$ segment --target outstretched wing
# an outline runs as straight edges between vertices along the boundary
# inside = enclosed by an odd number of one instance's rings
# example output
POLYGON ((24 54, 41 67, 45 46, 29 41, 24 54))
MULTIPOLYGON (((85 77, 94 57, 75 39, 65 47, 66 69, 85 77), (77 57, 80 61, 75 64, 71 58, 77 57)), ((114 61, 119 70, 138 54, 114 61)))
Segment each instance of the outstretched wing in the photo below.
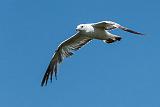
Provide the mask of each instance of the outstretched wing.
POLYGON ((125 31, 136 34, 141 35, 145 35, 139 32, 137 32, 128 28, 122 26, 114 22, 110 21, 100 21, 102 22, 94 23, 91 25, 98 28, 101 28, 107 30, 117 29, 118 28, 125 31))
POLYGON ((73 53, 72 51, 75 51, 79 49, 84 45, 90 41, 91 41, 91 39, 82 35, 78 33, 74 35, 70 38, 66 40, 59 45, 57 50, 55 52, 46 71, 42 80, 41 85, 42 87, 45 83, 46 86, 49 78, 49 76, 51 81, 52 81, 52 77, 54 73, 55 77, 57 76, 57 68, 58 64, 60 64, 64 58, 68 57, 74 54, 73 53))

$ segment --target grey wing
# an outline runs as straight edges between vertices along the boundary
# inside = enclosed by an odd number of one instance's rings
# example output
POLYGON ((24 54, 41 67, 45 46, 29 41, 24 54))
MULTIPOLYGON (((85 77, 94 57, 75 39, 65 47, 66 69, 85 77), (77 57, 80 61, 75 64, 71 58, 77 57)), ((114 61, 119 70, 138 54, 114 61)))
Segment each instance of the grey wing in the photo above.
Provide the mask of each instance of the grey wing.
POLYGON ((57 72, 57 68, 58 64, 60 64, 64 58, 68 57, 72 55, 73 55, 73 51, 75 51, 79 49, 87 43, 93 39, 91 39, 82 35, 78 33, 76 34, 70 38, 61 43, 58 47, 58 48, 54 54, 46 71, 42 80, 41 85, 42 87, 45 83, 46 86, 49 78, 50 77, 51 82, 52 80, 53 73, 55 76, 56 77, 57 72))
POLYGON ((102 22, 94 23, 91 25, 97 28, 101 28, 107 30, 111 30, 117 28, 113 25, 117 24, 111 21, 100 21, 102 22))
POLYGON ((117 29, 117 28, 128 32, 140 35, 145 35, 141 33, 130 29, 126 27, 121 26, 121 25, 111 21, 100 21, 102 22, 94 23, 91 25, 98 28, 101 28, 107 30, 117 29))

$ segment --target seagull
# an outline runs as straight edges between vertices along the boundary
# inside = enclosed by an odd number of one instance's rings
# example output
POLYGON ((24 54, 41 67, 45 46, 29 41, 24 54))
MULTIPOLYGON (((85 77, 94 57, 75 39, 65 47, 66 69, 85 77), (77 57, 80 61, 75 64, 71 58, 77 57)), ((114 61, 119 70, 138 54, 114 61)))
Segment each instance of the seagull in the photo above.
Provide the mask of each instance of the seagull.
POLYGON ((57 67, 63 60, 65 58, 69 57, 73 55, 73 51, 77 51, 78 50, 85 45, 91 41, 95 39, 104 41, 104 42, 109 44, 114 42, 119 41, 122 39, 121 37, 114 34, 112 34, 108 31, 115 29, 120 29, 134 34, 141 35, 145 35, 141 33, 122 26, 120 24, 110 21, 101 21, 101 22, 86 24, 81 24, 77 26, 76 30, 76 34, 75 34, 61 43, 60 44, 54 54, 49 64, 47 69, 41 82, 41 86, 47 85, 47 84, 49 77, 52 82, 52 80, 53 74, 57 80, 57 67))

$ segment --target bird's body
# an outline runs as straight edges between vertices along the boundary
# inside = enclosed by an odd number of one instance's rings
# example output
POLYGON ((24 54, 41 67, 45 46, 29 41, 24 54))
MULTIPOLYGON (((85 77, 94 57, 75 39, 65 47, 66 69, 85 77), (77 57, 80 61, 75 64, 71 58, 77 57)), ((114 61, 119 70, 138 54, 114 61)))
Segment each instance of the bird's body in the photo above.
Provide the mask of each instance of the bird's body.
POLYGON ((84 30, 83 30, 78 33, 82 34, 82 35, 90 38, 93 39, 105 40, 109 38, 110 34, 109 32, 104 29, 94 27, 94 26, 91 25, 93 24, 80 24, 77 28, 78 30, 79 26, 85 26, 84 30))
POLYGON ((120 41, 121 39, 121 37, 110 33, 109 30, 116 29, 118 28, 128 32, 140 35, 144 35, 140 33, 127 28, 120 25, 114 22, 110 21, 102 21, 102 22, 87 24, 82 24, 78 25, 76 29, 77 33, 68 39, 64 41, 59 45, 57 51, 56 49, 54 56, 53 54, 52 60, 51 60, 49 65, 43 78, 42 81, 41 85, 43 86, 45 84, 47 85, 48 80, 50 76, 51 81, 52 79, 53 74, 54 74, 56 78, 57 72, 57 68, 58 64, 60 64, 65 57, 69 57, 69 56, 73 55, 73 51, 75 51, 79 49, 83 46, 89 42, 94 39, 102 40, 106 43, 112 43, 116 41, 120 41))

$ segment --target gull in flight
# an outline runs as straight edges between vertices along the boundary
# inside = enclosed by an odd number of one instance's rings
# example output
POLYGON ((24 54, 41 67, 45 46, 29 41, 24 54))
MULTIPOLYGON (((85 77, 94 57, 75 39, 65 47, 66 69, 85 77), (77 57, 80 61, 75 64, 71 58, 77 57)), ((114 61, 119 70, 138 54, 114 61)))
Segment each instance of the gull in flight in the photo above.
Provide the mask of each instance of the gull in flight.
POLYGON ((121 37, 114 34, 109 33, 109 31, 115 29, 119 29, 132 33, 139 35, 143 35, 143 34, 132 30, 122 26, 121 25, 111 21, 100 21, 102 22, 86 24, 81 24, 77 26, 76 31, 77 31, 76 34, 75 34, 66 40, 64 41, 59 45, 52 58, 45 73, 41 83, 41 86, 47 85, 47 84, 49 77, 52 82, 52 76, 54 75, 56 79, 57 77, 57 68, 58 64, 60 64, 63 60, 65 58, 69 57, 73 55, 73 51, 75 51, 79 49, 83 46, 88 43, 94 39, 101 40, 105 42, 106 43, 111 43, 122 40, 121 39, 121 37))

